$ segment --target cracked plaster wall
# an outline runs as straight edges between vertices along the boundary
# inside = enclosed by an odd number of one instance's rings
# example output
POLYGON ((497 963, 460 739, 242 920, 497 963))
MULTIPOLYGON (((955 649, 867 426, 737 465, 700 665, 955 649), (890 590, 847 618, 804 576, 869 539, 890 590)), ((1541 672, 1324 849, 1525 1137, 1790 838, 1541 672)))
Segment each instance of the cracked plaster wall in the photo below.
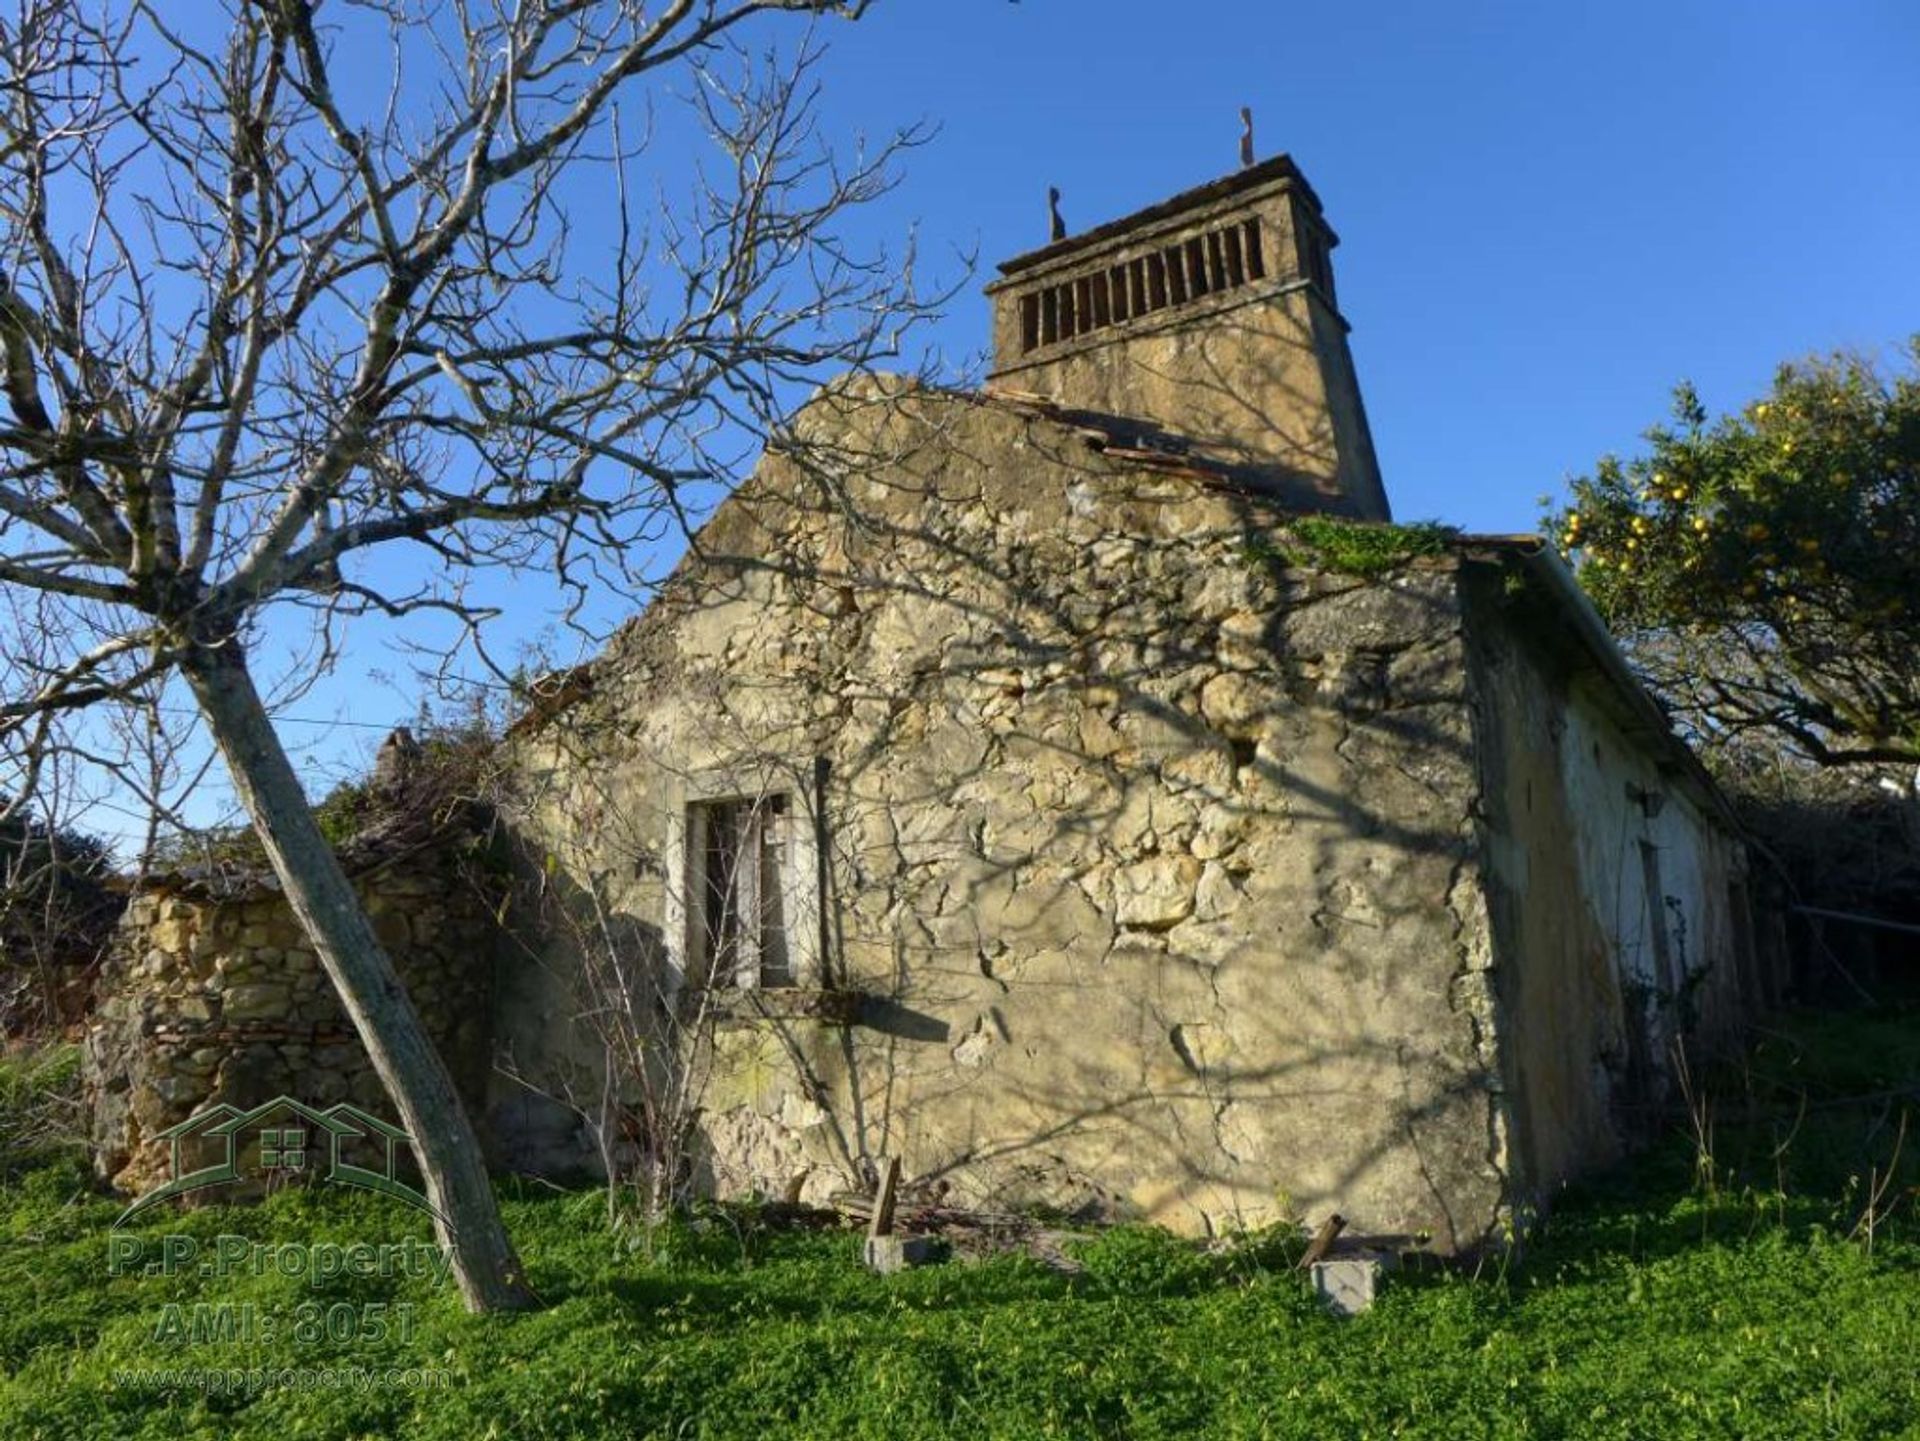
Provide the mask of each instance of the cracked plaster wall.
POLYGON ((1612 1159, 1646 1132, 1658 1106, 1673 1094, 1676 1043, 1698 1059, 1764 996, 1747 927, 1736 924, 1735 908, 1747 906, 1745 848, 1684 774, 1633 739, 1633 721, 1607 686, 1577 663, 1578 647, 1543 625, 1527 596, 1516 606, 1491 567, 1470 569, 1465 589, 1487 820, 1483 870, 1496 966, 1488 973, 1500 1015, 1503 1086, 1510 1101, 1516 1200, 1540 1205, 1570 1177, 1612 1159), (1650 873, 1642 848, 1657 858, 1650 873))

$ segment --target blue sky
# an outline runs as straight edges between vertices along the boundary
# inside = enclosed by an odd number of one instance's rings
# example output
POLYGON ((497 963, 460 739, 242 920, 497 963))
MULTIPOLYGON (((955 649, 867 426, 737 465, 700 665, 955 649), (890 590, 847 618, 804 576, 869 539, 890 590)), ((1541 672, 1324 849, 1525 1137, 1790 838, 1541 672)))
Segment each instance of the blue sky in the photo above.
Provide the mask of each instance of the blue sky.
MULTIPOLYGON (((1044 188, 1057 183, 1070 226, 1092 226, 1233 167, 1241 103, 1254 106, 1260 152, 1290 151, 1318 190, 1343 241, 1334 262, 1382 469, 1397 515, 1499 531, 1532 529, 1538 500, 1663 416, 1674 381, 1693 378, 1711 409, 1732 409, 1765 385, 1778 360, 1831 347, 1885 348, 1920 330, 1920 6, 1905 0, 1860 3, 1350 4, 1029 0, 895 0, 833 38, 830 114, 855 126, 924 114, 944 126, 894 199, 929 244, 978 245, 982 268, 1044 241, 1044 188)), ((968 296, 941 326, 940 341, 954 354, 986 345, 986 305, 968 296)))
MULTIPOLYGON (((928 339, 956 369, 985 352, 988 310, 978 292, 997 262, 1045 241, 1045 187, 1058 184, 1070 226, 1087 228, 1230 170, 1237 162, 1238 106, 1254 106, 1261 154, 1290 151, 1313 183, 1343 241, 1334 262, 1384 478, 1397 515, 1495 532, 1533 529, 1540 499, 1663 416, 1672 384, 1690 377, 1712 410, 1734 408, 1759 391, 1780 359, 1836 347, 1885 350, 1920 327, 1920 5, 1908 0, 1831 0, 1827 3, 1397 4, 1301 5, 1235 0, 1173 6, 1141 0, 882 0, 859 25, 825 25, 824 127, 841 144, 921 119, 941 128, 861 229, 876 242, 915 232, 924 257, 951 279, 969 252, 979 268, 928 339)), ((299 703, 285 728, 316 792, 363 765, 387 725, 410 719, 416 693, 387 631, 360 629, 338 672, 299 703)), ((662 144, 639 183, 672 191, 687 162, 662 144)), ((546 620, 523 592, 508 631, 532 635, 546 620)), ((223 787, 192 808, 203 820, 218 812, 223 787)), ((583 232, 593 223, 593 195, 581 190, 583 232)))

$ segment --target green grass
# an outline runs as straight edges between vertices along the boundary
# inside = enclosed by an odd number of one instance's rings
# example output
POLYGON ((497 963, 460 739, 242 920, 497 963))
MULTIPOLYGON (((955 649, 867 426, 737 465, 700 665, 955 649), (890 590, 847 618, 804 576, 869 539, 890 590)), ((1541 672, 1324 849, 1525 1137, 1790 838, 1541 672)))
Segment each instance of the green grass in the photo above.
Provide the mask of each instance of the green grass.
MULTIPOLYGON (((508 1188, 505 1211, 548 1309, 522 1317, 471 1318, 429 1281, 337 1279, 320 1290, 277 1275, 224 1280, 106 1275, 107 1234, 117 1206, 90 1194, 71 1161, 45 1166, 0 1189, 0 1435, 7 1438, 360 1437, 482 1438, 1279 1437, 1879 1437, 1920 1435, 1920 1239, 1904 1160, 1871 1245, 1853 1233, 1872 1176, 1885 1173, 1899 1125, 1890 1089, 1920 1081, 1919 1012, 1801 1019, 1773 1028, 1748 1063, 1706 1078, 1715 1150, 1705 1165, 1684 1134, 1557 1204, 1521 1261, 1395 1278, 1371 1313, 1342 1323, 1319 1312, 1278 1245, 1205 1255, 1152 1231, 1118 1231, 1091 1243, 1075 1278, 1018 1258, 876 1278, 859 1269, 855 1235, 764 1230, 746 1213, 714 1213, 672 1232, 651 1263, 607 1233, 600 1195, 508 1188), (235 1301, 281 1315, 317 1296, 323 1303, 403 1302, 420 1308, 412 1342, 163 1346, 152 1335, 166 1302, 235 1301), (143 1366, 342 1366, 446 1367, 449 1388, 153 1394, 114 1384, 116 1371, 143 1366)), ((174 1214, 133 1229, 312 1243, 426 1236, 413 1217, 379 1198, 334 1191, 284 1194, 259 1207, 174 1214)))

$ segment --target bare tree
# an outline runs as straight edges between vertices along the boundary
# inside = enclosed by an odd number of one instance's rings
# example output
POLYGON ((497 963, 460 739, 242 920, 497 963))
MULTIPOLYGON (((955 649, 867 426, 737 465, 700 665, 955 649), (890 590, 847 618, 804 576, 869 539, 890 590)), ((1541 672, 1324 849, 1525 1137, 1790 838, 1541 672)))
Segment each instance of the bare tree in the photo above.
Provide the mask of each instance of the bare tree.
POLYGON ((0 350, 11 423, 0 427, 0 579, 9 587, 0 742, 25 785, 62 745, 123 764, 81 714, 99 702, 161 709, 168 682, 184 682, 266 852, 411 1134, 469 1306, 524 1306, 532 1297, 496 1211, 469 1120, 302 795, 257 676, 262 641, 317 635, 323 669, 346 617, 448 615, 468 638, 490 616, 465 583, 478 568, 538 575, 573 606, 596 584, 633 582, 630 558, 679 525, 777 424, 800 381, 885 355, 924 308, 908 256, 857 253, 840 237, 839 219, 887 189, 911 130, 842 163, 815 128, 812 30, 768 37, 786 52, 746 53, 756 23, 859 17, 870 0, 247 0, 186 8, 143 0, 16 0, 0 35, 0 350), (635 194, 664 145, 649 101, 670 80, 688 97, 707 161, 672 199, 635 194))
MULTIPOLYGON (((666 965, 657 935, 649 935, 613 893, 608 875, 589 873, 579 882, 562 887, 559 867, 535 872, 532 912, 542 938, 565 948, 580 1021, 597 1042, 598 1054, 579 1076, 529 1077, 509 1061, 509 1074, 538 1093, 575 1111, 593 1140, 606 1184, 609 1224, 637 1220, 643 1242, 651 1250, 660 1224, 685 1203, 692 1191, 696 1130, 711 1076, 711 1039, 715 994, 711 988, 681 988, 666 965)), ((550 964, 542 949, 529 946, 525 964, 550 964)))

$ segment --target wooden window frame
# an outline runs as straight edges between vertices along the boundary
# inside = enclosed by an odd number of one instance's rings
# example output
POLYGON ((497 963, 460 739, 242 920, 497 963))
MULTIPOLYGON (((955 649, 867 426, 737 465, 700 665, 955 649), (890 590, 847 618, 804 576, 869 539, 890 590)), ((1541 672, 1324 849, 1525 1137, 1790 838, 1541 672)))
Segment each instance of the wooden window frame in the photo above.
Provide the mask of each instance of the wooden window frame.
MULTIPOLYGON (((669 990, 707 986, 741 990, 822 988, 826 980, 819 768, 810 760, 798 764, 750 763, 688 776, 669 812, 665 852, 666 908, 662 930, 668 955, 669 990), (709 927, 708 826, 716 816, 747 806, 756 854, 764 856, 765 828, 777 796, 784 810, 777 881, 785 943, 785 973, 778 985, 767 986, 768 972, 761 939, 739 949, 730 974, 708 974, 714 952, 709 927)), ((757 896, 763 870, 759 864, 738 877, 746 894, 757 896)), ((756 899, 751 908, 764 917, 764 905, 756 899)))

